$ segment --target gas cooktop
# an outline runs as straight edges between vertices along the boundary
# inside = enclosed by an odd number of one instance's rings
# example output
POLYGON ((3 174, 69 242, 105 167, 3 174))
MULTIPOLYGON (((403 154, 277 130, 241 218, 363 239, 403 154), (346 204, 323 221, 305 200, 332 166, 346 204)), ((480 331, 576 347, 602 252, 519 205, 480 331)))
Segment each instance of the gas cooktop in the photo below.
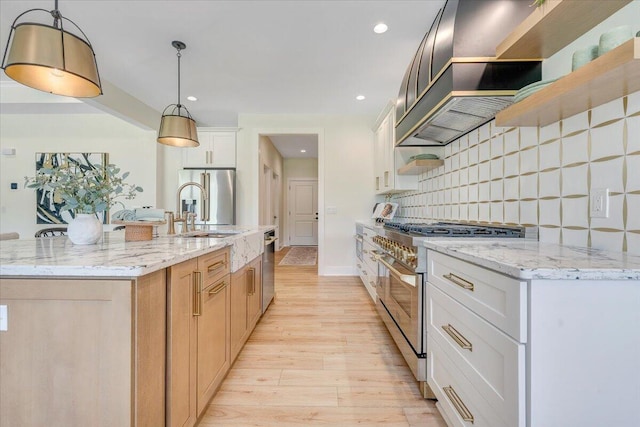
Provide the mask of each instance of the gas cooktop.
POLYGON ((435 236, 450 237, 488 237, 523 238, 525 235, 525 229, 521 227, 515 227, 484 225, 470 224, 448 223, 444 222, 428 224, 420 223, 408 223, 386 222, 384 228, 398 232, 416 236, 427 236, 431 237, 435 236))

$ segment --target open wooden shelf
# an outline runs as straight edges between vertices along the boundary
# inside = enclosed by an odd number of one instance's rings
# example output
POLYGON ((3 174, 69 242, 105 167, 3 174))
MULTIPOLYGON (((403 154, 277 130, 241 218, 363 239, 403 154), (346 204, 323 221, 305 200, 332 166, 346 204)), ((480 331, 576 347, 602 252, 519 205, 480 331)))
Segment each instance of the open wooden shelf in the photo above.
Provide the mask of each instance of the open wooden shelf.
POLYGON ((436 168, 444 164, 444 160, 428 159, 423 160, 415 160, 398 169, 398 175, 418 175, 420 174, 436 168))
POLYGON ((543 126, 588 110, 618 98, 640 90, 640 38, 636 38, 630 40, 523 100, 508 107, 496 115, 496 126, 543 126))
POLYGON ((496 56, 501 59, 548 58, 633 0, 546 0, 542 6, 536 8, 496 49, 496 56))

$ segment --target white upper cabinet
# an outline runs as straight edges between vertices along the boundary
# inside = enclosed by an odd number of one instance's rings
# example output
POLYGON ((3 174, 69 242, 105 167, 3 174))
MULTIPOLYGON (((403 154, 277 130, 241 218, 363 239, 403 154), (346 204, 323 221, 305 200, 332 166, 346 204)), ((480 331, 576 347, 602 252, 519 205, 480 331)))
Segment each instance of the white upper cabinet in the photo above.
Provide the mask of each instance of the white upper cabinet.
POLYGON ((411 163, 410 157, 417 154, 431 153, 442 157, 443 147, 395 147, 395 110, 394 105, 391 101, 384 109, 376 123, 374 141, 374 188, 377 195, 399 193, 418 189, 418 173, 412 173, 410 177, 400 169, 411 163))
POLYGON ((198 135, 200 146, 193 148, 185 148, 183 151, 183 167, 188 168, 236 168, 236 130, 232 130, 215 128, 198 128, 198 135))

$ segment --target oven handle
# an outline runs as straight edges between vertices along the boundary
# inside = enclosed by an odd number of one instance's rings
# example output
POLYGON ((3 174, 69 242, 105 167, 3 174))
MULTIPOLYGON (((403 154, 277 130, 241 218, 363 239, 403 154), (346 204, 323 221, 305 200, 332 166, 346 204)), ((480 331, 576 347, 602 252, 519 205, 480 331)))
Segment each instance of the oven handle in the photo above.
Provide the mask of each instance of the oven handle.
POLYGON ((390 264, 381 257, 377 256, 377 260, 385 266, 393 276, 394 276, 399 280, 413 287, 416 287, 416 275, 407 275, 401 273, 390 264))

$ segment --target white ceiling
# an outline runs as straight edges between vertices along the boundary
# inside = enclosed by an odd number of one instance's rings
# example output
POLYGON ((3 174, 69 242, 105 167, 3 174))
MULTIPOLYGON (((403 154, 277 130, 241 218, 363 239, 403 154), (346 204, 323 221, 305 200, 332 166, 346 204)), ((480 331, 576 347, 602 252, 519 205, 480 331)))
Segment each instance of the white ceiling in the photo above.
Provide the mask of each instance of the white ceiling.
MULTIPOLYGON (((171 40, 182 40, 187 46, 182 55, 182 100, 200 126, 236 126, 238 114, 324 114, 376 116, 397 93, 404 72, 422 38, 444 0, 351 1, 347 0, 299 1, 111 0, 59 0, 59 11, 74 22, 84 31, 94 47, 101 77, 158 111, 177 100, 177 69, 176 51, 171 45, 171 40), (371 30, 379 21, 389 25, 389 31, 381 36, 371 30), (199 97, 197 102, 186 101, 188 95, 199 97), (366 95, 365 101, 355 101, 358 94, 366 95)), ((29 8, 52 9, 55 1, 0 0, 0 36, 3 55, 12 20, 29 8)))
POLYGON ((268 135, 268 136, 276 148, 284 158, 318 158, 318 135, 300 134, 281 134, 279 135, 268 135))

